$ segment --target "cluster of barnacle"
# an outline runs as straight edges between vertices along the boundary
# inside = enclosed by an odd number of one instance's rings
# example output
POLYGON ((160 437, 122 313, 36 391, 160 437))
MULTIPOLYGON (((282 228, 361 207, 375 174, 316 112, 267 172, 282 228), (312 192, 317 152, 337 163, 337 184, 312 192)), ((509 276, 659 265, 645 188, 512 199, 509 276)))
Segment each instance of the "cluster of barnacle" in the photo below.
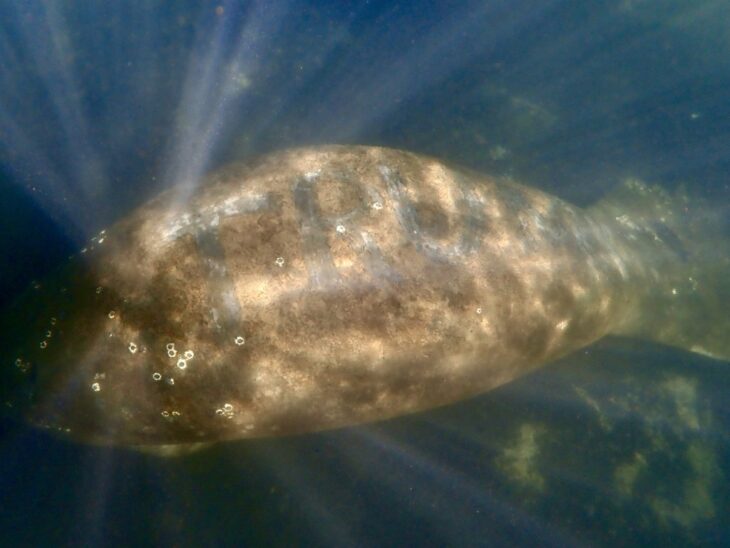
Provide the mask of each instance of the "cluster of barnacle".
MULTIPOLYGON (((52 337, 53 333, 50 328, 45 331, 44 335, 44 339, 40 341, 39 346, 42 349, 46 349, 48 346, 48 340, 52 337)), ((57 321, 55 317, 52 317, 49 322, 51 327, 56 325, 57 321)))
POLYGON ((168 411, 169 410, 164 410, 162 411, 161 412, 161 416, 165 418, 172 418, 177 417, 181 415, 181 412, 176 410, 168 411))
POLYGON ((15 365, 22 373, 26 373, 30 370, 31 366, 31 363, 22 359, 21 357, 17 357, 15 361, 15 365))
POLYGON ((92 391, 96 392, 100 392, 102 388, 101 383, 98 381, 105 379, 106 375, 105 373, 96 373, 94 376, 94 381, 90 386, 92 391))
POLYGON ((229 419, 233 418, 234 412, 233 405, 229 403, 225 403, 221 408, 216 409, 215 413, 219 416, 229 419))
MULTIPOLYGON (((188 366, 188 362, 193 359, 195 355, 193 350, 188 349, 178 355, 178 351, 175 346, 175 343, 171 342, 166 344, 166 353, 170 359, 178 358, 176 362, 177 367, 181 370, 185 370, 188 366)), ((152 375, 152 379, 156 382, 162 381, 162 373, 155 371, 152 375)), ((175 378, 169 377, 166 382, 171 386, 175 384, 174 379, 175 378)))
MULTIPOLYGON (((191 350, 185 350, 177 360, 177 367, 182 370, 186 369, 187 366, 187 362, 194 358, 194 352, 191 350)), ((178 354, 175 344, 171 342, 166 345, 167 355, 171 358, 175 358, 178 354)))

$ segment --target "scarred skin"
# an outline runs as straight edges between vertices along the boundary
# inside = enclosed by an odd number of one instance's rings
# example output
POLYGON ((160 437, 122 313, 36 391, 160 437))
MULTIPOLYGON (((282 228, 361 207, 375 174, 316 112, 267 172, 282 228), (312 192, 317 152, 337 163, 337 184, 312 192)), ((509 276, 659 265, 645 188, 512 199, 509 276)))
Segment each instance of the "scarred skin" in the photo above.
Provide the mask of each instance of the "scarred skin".
POLYGON ((138 445, 179 444, 308 432, 383 419, 447 404, 490 390, 612 332, 626 330, 636 319, 637 288, 652 275, 641 266, 636 249, 617 226, 598 222, 583 211, 537 190, 451 167, 431 158, 385 148, 332 146, 284 151, 248 164, 233 164, 211 175, 185 200, 169 190, 96 237, 62 272, 26 297, 44 303, 41 310, 20 304, 16 314, 33 309, 31 341, 11 356, 19 375, 33 375, 35 391, 27 415, 36 424, 91 443, 138 445))

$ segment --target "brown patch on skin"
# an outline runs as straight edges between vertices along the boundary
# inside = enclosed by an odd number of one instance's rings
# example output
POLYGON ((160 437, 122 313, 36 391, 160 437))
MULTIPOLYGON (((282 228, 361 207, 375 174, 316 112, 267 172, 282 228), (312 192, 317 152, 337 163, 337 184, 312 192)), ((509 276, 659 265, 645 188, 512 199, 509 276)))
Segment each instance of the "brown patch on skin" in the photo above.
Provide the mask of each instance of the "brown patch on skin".
POLYGON ((451 229, 448 217, 438 203, 425 201, 414 202, 414 210, 416 217, 416 223, 425 234, 437 239, 445 239, 450 235, 451 229))
POLYGON ((495 269, 493 275, 490 271, 490 278, 493 282, 495 291, 496 291, 503 295, 509 295, 516 300, 522 299, 525 295, 524 285, 519 278, 519 277, 512 269, 503 266, 501 269, 495 269))
POLYGON ((546 357, 546 353, 554 327, 537 319, 526 319, 523 326, 508 331, 508 341, 516 350, 522 356, 531 363, 541 358, 546 357))
POLYGON ((479 307, 480 299, 480 292, 473 277, 457 271, 452 268, 445 268, 444 276, 450 278, 450 282, 443 291, 446 300, 450 308, 457 313, 472 313, 479 307))
POLYGON ((570 317, 575 309, 576 303, 574 295, 566 286, 562 281, 555 281, 549 285, 542 300, 546 312, 546 316, 557 319, 559 322, 561 318, 566 318, 570 317))
POLYGON ((199 282, 206 278, 198 259, 197 247, 192 235, 184 235, 179 238, 169 252, 156 260, 155 276, 133 294, 128 295, 126 303, 122 302, 117 310, 120 319, 130 326, 143 332, 150 323, 158 327, 157 332, 159 336, 179 339, 185 337, 193 325, 199 330, 208 327, 209 320, 201 309, 208 301, 206 287, 199 282))
POLYGON ((361 186, 353 182, 347 178, 337 177, 335 173, 330 172, 319 178, 314 186, 314 194, 322 215, 326 218, 332 218, 351 213, 361 207, 365 204, 365 197, 361 186))
MULTIPOLYGON (((497 325, 505 326, 510 325, 513 319, 518 313, 515 309, 517 303, 521 303, 525 298, 525 292, 524 287, 518 276, 509 269, 501 265, 489 266, 486 276, 491 288, 492 293, 490 296, 491 306, 495 308, 494 316, 496 317, 497 325)), ((510 327, 504 327, 505 330, 510 330, 510 327)))
POLYGON ((263 249, 270 248, 281 251, 291 245, 291 241, 286 241, 285 237, 298 228, 293 218, 282 214, 283 198, 280 193, 269 193, 267 206, 258 211, 248 212, 244 214, 228 216, 220 220, 219 233, 219 240, 226 249, 230 251, 232 261, 238 258, 238 254, 244 250, 247 260, 235 266, 241 268, 255 270, 254 266, 261 266, 260 262, 251 264, 251 260, 256 261, 256 256, 252 256, 252 252, 257 252, 263 249))

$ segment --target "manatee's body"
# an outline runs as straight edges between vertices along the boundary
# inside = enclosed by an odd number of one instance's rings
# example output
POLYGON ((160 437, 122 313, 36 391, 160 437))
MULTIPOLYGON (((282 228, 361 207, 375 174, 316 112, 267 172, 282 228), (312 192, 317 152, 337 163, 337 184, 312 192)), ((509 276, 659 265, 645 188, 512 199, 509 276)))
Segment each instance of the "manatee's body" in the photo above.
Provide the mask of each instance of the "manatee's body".
MULTIPOLYGON (((435 160, 400 151, 363 147, 324 147, 276 153, 249 165, 233 165, 214 174, 183 204, 169 191, 104 232, 57 277, 36 291, 45 309, 34 318, 32 343, 11 357, 21 374, 35 376, 36 396, 28 414, 33 422, 91 442, 142 445, 187 443, 308 432, 387 418, 454 402, 493 388, 610 333, 630 330, 636 320, 639 296, 658 274, 637 256, 648 243, 617 223, 607 223, 540 191, 445 166, 435 160)), ((673 260, 668 246, 653 250, 663 261, 673 260)))

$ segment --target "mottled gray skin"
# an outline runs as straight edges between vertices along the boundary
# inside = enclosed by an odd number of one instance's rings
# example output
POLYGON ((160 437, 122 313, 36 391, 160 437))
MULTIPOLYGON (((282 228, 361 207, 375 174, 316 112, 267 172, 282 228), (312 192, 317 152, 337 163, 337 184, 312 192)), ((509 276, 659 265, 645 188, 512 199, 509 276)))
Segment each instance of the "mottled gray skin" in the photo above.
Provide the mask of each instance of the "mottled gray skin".
MULTIPOLYGON (((44 308, 33 313, 31 343, 9 358, 19 375, 33 376, 35 392, 27 416, 36 424, 94 443, 140 445, 177 444, 308 432, 383 419, 447 404, 490 390, 612 332, 627 331, 637 321, 641 287, 655 277, 635 256, 642 248, 628 239, 619 224, 599 223, 583 211, 536 190, 451 167, 430 158, 384 148, 332 146, 275 153, 248 165, 231 165, 211 175, 187 200, 177 200, 174 191, 166 192, 95 238, 58 276, 30 293, 44 308)), ((16 315, 32 306, 20 303, 16 315)))

